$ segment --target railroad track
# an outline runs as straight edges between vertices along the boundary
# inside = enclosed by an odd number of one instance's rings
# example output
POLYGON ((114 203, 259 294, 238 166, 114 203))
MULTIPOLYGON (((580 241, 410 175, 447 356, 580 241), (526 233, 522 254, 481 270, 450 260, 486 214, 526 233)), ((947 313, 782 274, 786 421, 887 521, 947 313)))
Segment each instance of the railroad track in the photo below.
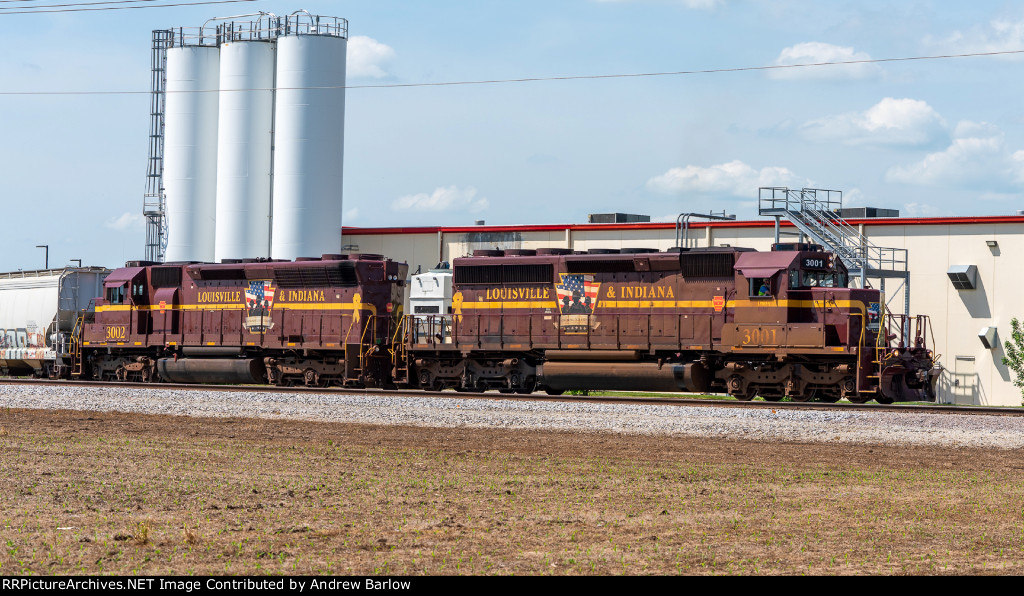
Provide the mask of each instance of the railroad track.
POLYGON ((499 401, 518 401, 531 400, 591 403, 749 408, 764 409, 856 411, 878 411, 972 415, 1024 416, 1024 408, 927 404, 855 404, 851 403, 739 401, 725 398, 705 398, 621 396, 612 395, 598 396, 563 395, 555 396, 538 393, 525 395, 517 394, 407 390, 392 390, 365 388, 318 387, 282 387, 270 385, 200 385, 192 384, 77 381, 13 378, 0 378, 0 384, 40 386, 55 385, 98 388, 191 390, 216 391, 258 391, 264 393, 331 393, 349 395, 366 395, 396 397, 441 397, 459 399, 483 399, 499 401))

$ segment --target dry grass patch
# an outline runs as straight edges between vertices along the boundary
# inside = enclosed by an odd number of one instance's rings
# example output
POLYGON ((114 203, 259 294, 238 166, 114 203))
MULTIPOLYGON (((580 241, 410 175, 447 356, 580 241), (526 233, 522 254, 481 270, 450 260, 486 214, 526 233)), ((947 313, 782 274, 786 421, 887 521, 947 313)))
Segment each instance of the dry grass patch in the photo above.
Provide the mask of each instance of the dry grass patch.
POLYGON ((193 419, 135 415, 13 410, 6 415, 12 433, 0 439, 4 488, 0 495, 0 574, 116 573, 121 574, 696 574, 1019 573, 1024 571, 1024 478, 1019 453, 795 444, 564 433, 387 427, 234 419, 193 419))

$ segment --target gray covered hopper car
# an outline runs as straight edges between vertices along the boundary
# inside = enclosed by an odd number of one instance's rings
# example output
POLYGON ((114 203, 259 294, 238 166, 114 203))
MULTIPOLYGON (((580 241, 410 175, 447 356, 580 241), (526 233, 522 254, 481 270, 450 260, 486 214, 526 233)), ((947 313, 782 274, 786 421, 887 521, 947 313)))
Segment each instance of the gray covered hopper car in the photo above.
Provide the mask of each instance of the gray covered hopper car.
POLYGON ((111 270, 99 267, 86 267, 0 273, 0 375, 22 375, 51 376, 68 358, 72 349, 71 336, 79 312, 88 307, 91 300, 102 295, 102 283, 111 270))

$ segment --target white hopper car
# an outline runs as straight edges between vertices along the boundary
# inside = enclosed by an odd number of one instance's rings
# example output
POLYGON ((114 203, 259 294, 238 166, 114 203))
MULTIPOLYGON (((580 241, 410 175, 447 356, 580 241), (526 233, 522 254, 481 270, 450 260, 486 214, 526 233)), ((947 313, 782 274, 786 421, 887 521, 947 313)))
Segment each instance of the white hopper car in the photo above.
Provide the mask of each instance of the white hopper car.
POLYGON ((88 308, 91 300, 102 295, 102 283, 111 270, 99 267, 86 267, 0 273, 0 375, 31 375, 42 377, 59 375, 66 371, 61 370, 72 349, 71 337, 79 312, 88 308))

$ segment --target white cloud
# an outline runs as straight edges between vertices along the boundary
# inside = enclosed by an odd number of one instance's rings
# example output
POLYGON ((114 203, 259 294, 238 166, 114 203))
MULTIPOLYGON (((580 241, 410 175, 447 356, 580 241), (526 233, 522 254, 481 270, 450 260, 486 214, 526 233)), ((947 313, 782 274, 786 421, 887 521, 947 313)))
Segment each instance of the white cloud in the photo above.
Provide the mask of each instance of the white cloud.
POLYGON ((929 105, 921 100, 886 98, 864 112, 851 112, 809 121, 800 126, 799 131, 804 138, 820 142, 839 142, 849 145, 923 146, 948 138, 946 121, 929 105))
POLYGON ((389 76, 385 66, 396 56, 394 49, 367 36, 353 36, 348 40, 346 66, 347 76, 353 78, 383 78, 389 76))
POLYGON ((479 212, 488 208, 490 202, 485 198, 476 199, 477 190, 471 186, 461 189, 456 186, 451 186, 446 188, 437 188, 430 194, 422 193, 400 197, 392 203, 392 210, 437 211, 464 210, 471 212, 479 212))
POLYGON ((863 206, 867 206, 867 199, 862 191, 858 188, 853 188, 843 192, 842 201, 844 207, 863 206))
POLYGON ((120 231, 136 229, 143 229, 145 224, 145 217, 140 214, 134 214, 129 212, 125 212, 119 217, 109 220, 104 224, 107 228, 120 231))
POLYGON ((932 205, 923 203, 912 202, 903 205, 902 215, 912 217, 934 217, 948 214, 946 212, 932 205))
MULTIPOLYGON (((870 60, 871 56, 864 52, 855 51, 852 47, 843 47, 821 42, 805 42, 783 49, 773 64, 779 66, 798 64, 816 64, 830 62, 844 62, 870 60)), ((795 68, 780 68, 767 71, 769 77, 777 79, 860 79, 878 76, 882 71, 878 65, 868 63, 828 66, 810 66, 795 68)))
POLYGON ((651 191, 663 194, 676 194, 689 192, 737 197, 756 197, 759 187, 783 186, 793 188, 812 186, 811 181, 799 177, 787 168, 781 167, 767 167, 757 170, 738 159, 728 163, 706 167, 690 165, 672 168, 663 174, 650 178, 645 185, 651 191))
MULTIPOLYGON (((977 26, 965 31, 956 30, 948 36, 940 39, 926 38, 926 44, 951 53, 972 53, 1018 51, 1024 48, 1024 21, 1012 21, 995 19, 986 26, 977 26)), ((1012 54, 1004 57, 1017 60, 1024 59, 1024 54, 1012 54)))
POLYGON ((957 125, 952 143, 943 151, 931 153, 919 162, 903 166, 895 166, 889 169, 886 175, 888 181, 919 185, 948 186, 988 191, 992 193, 1019 192, 1024 186, 1024 151, 1011 151, 1006 145, 1003 134, 993 126, 986 123, 961 122, 957 125))

